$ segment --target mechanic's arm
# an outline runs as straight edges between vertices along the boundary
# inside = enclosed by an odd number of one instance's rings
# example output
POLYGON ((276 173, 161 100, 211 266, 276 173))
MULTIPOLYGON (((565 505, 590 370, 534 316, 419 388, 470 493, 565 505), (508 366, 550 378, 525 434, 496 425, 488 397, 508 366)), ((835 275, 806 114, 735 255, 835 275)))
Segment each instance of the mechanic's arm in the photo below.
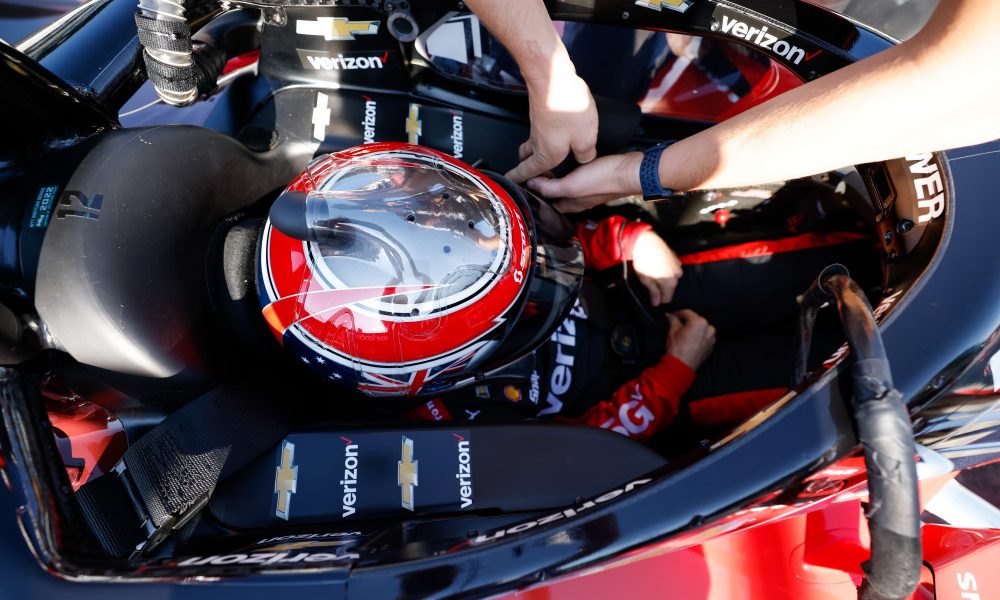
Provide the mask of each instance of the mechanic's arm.
POLYGON ((715 343, 715 330, 706 320, 690 310, 683 310, 668 316, 671 320, 667 343, 667 352, 657 364, 647 369, 636 378, 626 383, 613 393, 611 398, 592 407, 582 416, 571 421, 612 430, 638 440, 645 440, 667 425, 676 417, 681 397, 686 393, 694 379, 694 371, 705 361, 715 343))
POLYGON ((633 268, 638 279, 648 291, 651 306, 667 304, 671 301, 679 279, 683 274, 683 268, 677 256, 649 224, 636 220, 632 220, 616 215, 596 222, 590 221, 580 224, 577 229, 577 237, 581 241, 586 267, 598 271, 610 268, 627 261, 633 261, 633 268))
MULTIPOLYGON (((994 29, 1000 20, 1000 3, 995 0, 950 0, 940 2, 929 23, 911 40, 804 85, 675 144, 662 153, 658 172, 663 186, 679 190, 739 187, 806 176, 849 165, 890 159, 906 155, 972 145, 1000 138, 1000 79, 990 67, 1000 56, 1000 37, 994 29)), ((558 207, 576 212, 615 197, 640 193, 638 172, 642 154, 632 153, 601 158, 561 179, 535 178, 528 186, 545 196, 569 198, 558 207)))
POLYGON ((531 132, 528 140, 519 149, 520 164, 505 175, 519 183, 559 165, 571 151, 581 165, 595 159, 598 117, 595 104, 587 84, 577 76, 575 68, 541 0, 467 0, 466 4, 514 57, 526 82, 529 96, 531 132))

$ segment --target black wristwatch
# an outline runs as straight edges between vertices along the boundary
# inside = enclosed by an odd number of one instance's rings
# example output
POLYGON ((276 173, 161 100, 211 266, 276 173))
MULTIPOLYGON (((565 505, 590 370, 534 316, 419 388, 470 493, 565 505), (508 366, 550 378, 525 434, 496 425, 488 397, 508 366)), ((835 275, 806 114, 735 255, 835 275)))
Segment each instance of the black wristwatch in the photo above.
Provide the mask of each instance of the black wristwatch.
POLYGON ((661 186, 658 170, 659 162, 661 156, 664 150, 674 142, 671 141, 658 144, 643 151, 643 158, 640 168, 640 182, 644 200, 650 201, 663 199, 674 195, 674 191, 669 188, 665 188, 661 186))

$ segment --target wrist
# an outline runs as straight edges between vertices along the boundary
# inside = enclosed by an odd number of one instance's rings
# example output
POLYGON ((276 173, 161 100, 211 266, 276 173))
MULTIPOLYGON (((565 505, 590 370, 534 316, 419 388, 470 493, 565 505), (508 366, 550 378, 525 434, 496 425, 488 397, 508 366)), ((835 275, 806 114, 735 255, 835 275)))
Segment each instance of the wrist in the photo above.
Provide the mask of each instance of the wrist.
POLYGON ((622 224, 621 241, 622 261, 632 261, 635 254, 636 247, 644 237, 644 234, 657 235, 650 224, 640 221, 626 221, 622 224))
POLYGON ((663 381, 671 387, 678 398, 684 395, 688 390, 692 384, 695 377, 695 369, 691 368, 687 363, 670 354, 665 354, 653 369, 666 381, 663 381))
POLYGON ((691 357, 683 357, 668 351, 661 359, 661 364, 667 364, 676 366, 679 364, 687 368, 692 373, 694 373, 700 365, 698 362, 691 357))
POLYGON ((639 175, 643 199, 647 201, 656 201, 669 198, 674 194, 674 190, 669 186, 662 185, 661 168, 667 161, 663 160, 664 153, 673 145, 674 141, 668 141, 653 146, 644 150, 639 175))
POLYGON ((565 47, 553 28, 552 35, 540 39, 532 40, 526 44, 525 49, 515 55, 515 59, 519 66, 523 78, 529 91, 547 91, 551 84, 577 76, 575 67, 565 47))
POLYGON ((678 162, 677 144, 670 144, 661 154, 657 168, 657 172, 661 186, 679 193, 688 189, 678 176, 681 170, 679 169, 678 162))
POLYGON ((622 162, 619 169, 616 170, 617 179, 615 192, 623 196, 634 195, 642 195, 642 188, 640 178, 640 169, 643 158, 642 152, 630 152, 622 155, 622 162))

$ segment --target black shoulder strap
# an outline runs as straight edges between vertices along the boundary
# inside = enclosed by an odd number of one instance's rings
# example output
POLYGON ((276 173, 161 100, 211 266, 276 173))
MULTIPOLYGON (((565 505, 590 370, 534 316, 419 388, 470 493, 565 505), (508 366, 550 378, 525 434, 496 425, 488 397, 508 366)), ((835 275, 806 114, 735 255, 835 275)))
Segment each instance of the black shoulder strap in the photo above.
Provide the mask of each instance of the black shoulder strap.
POLYGON ((244 387, 222 387, 197 398, 170 416, 128 448, 122 460, 112 472, 87 483, 76 492, 85 518, 103 549, 111 556, 122 558, 148 551, 185 523, 203 507, 218 483, 275 445, 293 428, 289 401, 261 390, 244 387))

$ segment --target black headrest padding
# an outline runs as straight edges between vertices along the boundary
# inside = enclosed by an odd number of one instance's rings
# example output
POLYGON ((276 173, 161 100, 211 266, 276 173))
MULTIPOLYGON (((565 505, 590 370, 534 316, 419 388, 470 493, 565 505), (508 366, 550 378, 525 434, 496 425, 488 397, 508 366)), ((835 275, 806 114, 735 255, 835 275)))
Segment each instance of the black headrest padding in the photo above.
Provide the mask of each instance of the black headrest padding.
POLYGON ((276 343, 267 328, 261 312, 257 289, 257 264, 259 253, 259 243, 265 220, 258 218, 246 218, 222 225, 222 230, 218 232, 209 261, 212 302, 213 306, 229 330, 253 353, 259 355, 269 353, 275 349, 276 343))

